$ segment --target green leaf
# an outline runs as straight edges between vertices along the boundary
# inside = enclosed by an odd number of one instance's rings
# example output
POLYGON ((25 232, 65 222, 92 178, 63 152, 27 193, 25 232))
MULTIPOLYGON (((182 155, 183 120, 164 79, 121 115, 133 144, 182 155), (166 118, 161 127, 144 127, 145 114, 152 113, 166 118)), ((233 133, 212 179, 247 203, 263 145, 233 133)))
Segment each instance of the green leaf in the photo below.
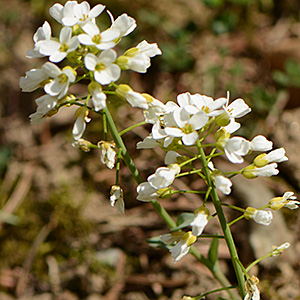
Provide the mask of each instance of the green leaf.
POLYGON ((218 253, 219 243, 219 239, 217 238, 213 238, 212 240, 208 254, 208 258, 210 262, 214 265, 215 265, 218 259, 218 253))
POLYGON ((148 242, 149 246, 158 248, 162 248, 169 249, 169 247, 161 241, 160 237, 158 236, 154 236, 156 237, 152 237, 148 239, 147 240, 147 244, 148 242))
POLYGON ((173 228, 172 227, 172 232, 173 231, 184 228, 190 225, 194 218, 194 213, 184 213, 180 214, 177 220, 177 227, 173 228))

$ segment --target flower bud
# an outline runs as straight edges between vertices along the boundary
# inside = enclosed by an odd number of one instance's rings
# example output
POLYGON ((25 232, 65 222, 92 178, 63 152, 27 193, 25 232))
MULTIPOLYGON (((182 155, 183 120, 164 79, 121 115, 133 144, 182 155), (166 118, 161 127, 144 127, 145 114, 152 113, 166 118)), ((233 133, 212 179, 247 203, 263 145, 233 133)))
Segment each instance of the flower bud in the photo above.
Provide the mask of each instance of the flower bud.
POLYGON ((284 208, 285 203, 283 202, 283 198, 281 197, 275 197, 271 199, 269 203, 269 207, 273 210, 280 210, 283 206, 284 208))
POLYGON ((230 123, 230 119, 227 113, 225 112, 224 112, 218 116, 215 117, 215 122, 218 126, 222 127, 226 126, 230 123))
POLYGON ((156 194, 157 192, 157 194, 160 199, 167 199, 172 197, 173 193, 173 190, 169 187, 165 187, 167 188, 164 188, 157 190, 156 194))
POLYGON ((265 159, 266 155, 265 153, 259 155, 253 160, 253 164, 258 167, 261 167, 266 166, 269 162, 269 160, 265 159))
POLYGON ((290 247, 290 243, 287 242, 279 246, 278 247, 274 246, 272 252, 272 256, 280 256, 283 252, 285 250, 289 248, 290 247))
POLYGON ((254 165, 250 165, 246 167, 242 170, 242 174, 245 178, 249 179, 253 179, 259 177, 252 171, 255 171, 256 167, 254 165))
POLYGON ((117 61, 115 61, 117 65, 119 65, 122 70, 126 70, 128 67, 129 58, 123 55, 124 56, 120 56, 115 60, 117 61))
POLYGON ((128 93, 128 92, 132 91, 131 87, 129 85, 125 84, 121 84, 117 87, 116 91, 117 97, 118 95, 121 99, 126 100, 126 96, 128 93))

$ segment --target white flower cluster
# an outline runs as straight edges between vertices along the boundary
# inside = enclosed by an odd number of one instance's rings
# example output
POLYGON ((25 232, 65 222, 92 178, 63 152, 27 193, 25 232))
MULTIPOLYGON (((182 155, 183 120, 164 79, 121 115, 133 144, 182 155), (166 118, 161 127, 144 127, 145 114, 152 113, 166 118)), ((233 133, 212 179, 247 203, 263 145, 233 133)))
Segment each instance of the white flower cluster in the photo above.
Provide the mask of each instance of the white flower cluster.
MULTIPOLYGON (((103 31, 97 26, 96 19, 105 9, 104 5, 98 4, 91 9, 88 2, 67 1, 64 6, 57 3, 50 8, 50 14, 56 21, 62 25, 58 38, 52 36, 52 30, 50 25, 46 20, 33 36, 34 48, 27 52, 27 58, 49 57, 49 61, 39 69, 33 69, 27 72, 25 77, 20 78, 20 86, 23 92, 30 92, 42 87, 46 94, 35 100, 38 106, 36 113, 30 114, 31 124, 41 124, 46 117, 51 116, 57 112, 57 105, 67 102, 73 98, 69 96, 69 87, 79 81, 78 68, 86 69, 86 78, 91 80, 88 86, 88 92, 96 112, 106 107, 106 95, 103 91, 103 86, 113 83, 119 79, 122 70, 130 69, 144 74, 150 66, 150 58, 162 54, 156 43, 150 44, 146 41, 142 41, 135 47, 128 50, 122 55, 118 56, 117 52, 113 49, 120 40, 132 32, 136 27, 136 21, 124 13, 115 20, 108 11, 111 21, 111 26, 103 31), (69 65, 61 69, 56 64, 66 59, 69 61, 69 65)), ((87 122, 91 119, 87 118, 88 112, 86 108, 81 108, 75 113, 76 120, 73 130, 74 139, 78 141, 83 135, 87 122)), ((140 96, 145 103, 145 98, 140 96)))

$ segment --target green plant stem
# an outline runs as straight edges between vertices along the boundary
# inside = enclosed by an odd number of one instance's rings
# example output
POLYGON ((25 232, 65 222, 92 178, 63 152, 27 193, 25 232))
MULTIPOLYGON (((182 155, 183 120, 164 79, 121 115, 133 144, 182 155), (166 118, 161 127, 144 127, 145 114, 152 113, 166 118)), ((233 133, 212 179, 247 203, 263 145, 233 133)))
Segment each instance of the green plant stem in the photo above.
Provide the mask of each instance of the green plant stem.
POLYGON ((147 122, 145 121, 141 121, 143 122, 140 122, 125 129, 120 132, 119 133, 120 137, 121 136, 135 128, 136 128, 143 125, 147 124, 147 122))
POLYGON ((206 177, 207 183, 209 187, 213 187, 210 194, 218 216, 225 239, 231 258, 237 279, 239 287, 240 294, 243 298, 245 297, 244 282, 244 275, 242 271, 240 266, 237 261, 238 260, 238 256, 237 252, 231 232, 226 220, 216 189, 210 177, 210 172, 207 163, 206 157, 203 149, 200 144, 200 140, 197 140, 197 146, 198 150, 201 155, 200 158, 203 166, 203 170, 206 177))
MULTIPOLYGON (((121 154, 124 161, 137 183, 142 183, 144 180, 140 175, 124 144, 122 139, 119 134, 112 117, 107 107, 103 112, 106 114, 107 122, 109 129, 116 144, 119 149, 121 149, 121 154)), ((226 277, 219 268, 214 265, 207 259, 193 246, 190 247, 190 252, 197 260, 208 268, 219 283, 225 288, 229 283, 226 277)), ((160 204, 157 200, 152 200, 151 203, 154 208, 158 214, 164 221, 170 229, 174 228, 176 227, 176 223, 164 208, 160 204)), ((228 292, 232 300, 235 299, 234 295, 229 291, 228 292)))
MULTIPOLYGON (((112 117, 107 107, 104 111, 105 115, 106 113, 107 122, 109 129, 118 148, 121 149, 121 154, 123 159, 125 163, 129 169, 132 175, 137 182, 137 183, 141 183, 144 181, 142 177, 140 175, 124 144, 122 139, 119 134, 112 117)), ((159 215, 165 222, 170 229, 176 227, 176 223, 163 207, 160 204, 157 200, 152 200, 151 203, 154 208, 159 215)))

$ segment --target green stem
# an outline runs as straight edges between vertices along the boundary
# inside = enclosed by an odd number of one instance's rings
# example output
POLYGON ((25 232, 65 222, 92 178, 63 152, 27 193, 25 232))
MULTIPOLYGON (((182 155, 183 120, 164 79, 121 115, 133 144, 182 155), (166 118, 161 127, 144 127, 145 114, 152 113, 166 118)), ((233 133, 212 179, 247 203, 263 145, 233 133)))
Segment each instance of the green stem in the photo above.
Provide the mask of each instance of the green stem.
POLYGON ((238 260, 238 256, 237 252, 231 232, 226 220, 216 189, 210 177, 210 172, 207 163, 206 157, 203 149, 200 144, 200 140, 197 140, 197 146, 198 150, 201 155, 201 161, 203 166, 203 170, 205 174, 208 186, 212 187, 211 193, 210 193, 213 203, 218 214, 219 221, 224 235, 231 258, 237 279, 240 293, 243 298, 245 297, 244 282, 244 275, 242 271, 240 266, 237 261, 238 260))
MULTIPOLYGON (((109 129, 116 144, 119 149, 121 149, 121 154, 124 161, 137 183, 142 183, 144 180, 140 175, 124 144, 122 139, 119 134, 112 117, 107 107, 104 112, 105 112, 107 118, 107 122, 109 129)), ((224 287, 228 285, 228 281, 225 275, 221 271, 218 265, 214 264, 214 265, 207 259, 193 246, 191 245, 190 252, 199 262, 203 264, 208 268, 219 283, 224 287)), ((165 222, 170 229, 176 228, 176 223, 164 208, 160 204, 157 200, 152 200, 151 203, 154 208, 158 214, 165 222)), ((235 299, 234 295, 228 291, 232 300, 235 299)))
POLYGON ((140 122, 123 130, 120 132, 119 133, 120 137, 121 136, 135 128, 136 128, 143 125, 147 124, 147 122, 145 121, 141 121, 143 122, 140 122))
MULTIPOLYGON (((121 154, 124 161, 137 183, 141 183, 145 181, 143 179, 140 175, 139 172, 129 154, 124 144, 122 139, 119 134, 112 117, 108 109, 106 107, 105 112, 107 119, 107 123, 114 140, 118 148, 121 149, 121 154)), ((156 211, 162 218, 170 229, 174 228, 176 227, 176 223, 163 207, 160 204, 157 200, 152 200, 151 203, 154 208, 156 211)))

